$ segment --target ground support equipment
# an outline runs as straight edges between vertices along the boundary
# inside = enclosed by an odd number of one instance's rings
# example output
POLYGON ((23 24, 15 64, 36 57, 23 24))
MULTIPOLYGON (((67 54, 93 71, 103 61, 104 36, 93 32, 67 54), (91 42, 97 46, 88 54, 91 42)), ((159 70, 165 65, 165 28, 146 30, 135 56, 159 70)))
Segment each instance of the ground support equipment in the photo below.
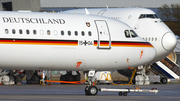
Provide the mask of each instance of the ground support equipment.
POLYGON ((127 96, 128 93, 133 92, 148 92, 157 94, 158 92, 157 88, 152 88, 151 90, 145 89, 141 89, 138 87, 139 88, 135 87, 137 88, 131 88, 133 89, 128 88, 124 89, 112 89, 100 88, 99 91, 115 91, 120 93, 118 93, 120 97, 121 96, 123 96, 121 95, 127 96))

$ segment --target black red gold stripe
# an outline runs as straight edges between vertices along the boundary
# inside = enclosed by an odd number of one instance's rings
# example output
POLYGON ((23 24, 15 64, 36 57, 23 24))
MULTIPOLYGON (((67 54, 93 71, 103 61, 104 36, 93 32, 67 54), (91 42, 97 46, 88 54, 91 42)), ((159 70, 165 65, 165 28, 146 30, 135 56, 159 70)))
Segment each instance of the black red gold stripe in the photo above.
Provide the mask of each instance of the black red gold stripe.
MULTIPOLYGON (((111 44, 112 47, 154 47, 148 42, 136 42, 122 41, 112 41, 111 44)), ((109 46, 109 41, 100 41, 100 46, 109 46)), ((96 41, 94 41, 94 46, 98 46, 98 42, 96 41)))
MULTIPOLYGON (((0 38, 0 44, 20 44, 35 45, 63 45, 74 46, 78 46, 78 40, 57 40, 41 39, 14 39, 0 38)), ((153 47, 150 43, 146 42, 137 42, 121 41, 112 41, 111 44, 111 46, 118 47, 153 47)), ((103 46, 109 46, 109 41, 100 41, 100 45, 103 46)), ((94 41, 94 46, 98 46, 98 41, 94 41)))
POLYGON ((74 46, 78 46, 78 40, 55 40, 41 39, 2 39, 1 37, 0 42, 0 44, 20 44, 35 45, 67 45, 74 46))

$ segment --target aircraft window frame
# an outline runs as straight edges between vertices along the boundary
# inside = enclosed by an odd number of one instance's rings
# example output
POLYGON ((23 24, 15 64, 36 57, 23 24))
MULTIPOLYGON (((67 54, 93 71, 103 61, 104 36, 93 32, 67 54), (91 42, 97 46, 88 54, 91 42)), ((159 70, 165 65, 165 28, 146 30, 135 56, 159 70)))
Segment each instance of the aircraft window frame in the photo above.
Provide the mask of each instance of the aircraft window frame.
POLYGON ((27 28, 26 33, 28 36, 30 33, 30 32, 27 28))
POLYGON ((74 32, 75 36, 78 36, 78 31, 76 31, 74 32))
POLYGON ((23 30, 21 28, 19 31, 19 34, 23 34, 23 30))
POLYGON ((61 34, 63 37, 64 35, 64 31, 62 29, 61 34))
POLYGON ((92 36, 92 35, 91 31, 88 31, 88 35, 91 36, 92 36))
POLYGON ((5 29, 5 34, 9 34, 9 30, 7 29, 5 29))
POLYGON ((126 38, 131 38, 131 36, 129 30, 125 30, 124 33, 126 38))
POLYGON ((85 32, 83 30, 81 33, 82 36, 85 36, 85 32))
POLYGON ((33 30, 33 34, 36 35, 37 33, 37 31, 35 30, 33 30))
POLYGON ((12 34, 16 34, 16 30, 14 29, 12 29, 12 34))
POLYGON ((68 35, 71 36, 71 31, 68 31, 68 35))
POLYGON ((138 37, 138 35, 132 30, 130 30, 130 34, 132 38, 138 37))
POLYGON ((51 35, 51 34, 50 30, 47 30, 47 35, 51 35))

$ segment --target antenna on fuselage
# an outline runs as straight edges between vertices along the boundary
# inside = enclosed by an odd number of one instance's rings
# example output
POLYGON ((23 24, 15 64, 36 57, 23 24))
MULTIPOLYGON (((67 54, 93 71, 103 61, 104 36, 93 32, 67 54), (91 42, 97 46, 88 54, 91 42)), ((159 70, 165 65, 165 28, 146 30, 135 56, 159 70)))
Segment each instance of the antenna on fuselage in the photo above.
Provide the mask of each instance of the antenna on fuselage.
POLYGON ((90 14, 88 10, 86 9, 88 8, 85 8, 86 14, 90 14))

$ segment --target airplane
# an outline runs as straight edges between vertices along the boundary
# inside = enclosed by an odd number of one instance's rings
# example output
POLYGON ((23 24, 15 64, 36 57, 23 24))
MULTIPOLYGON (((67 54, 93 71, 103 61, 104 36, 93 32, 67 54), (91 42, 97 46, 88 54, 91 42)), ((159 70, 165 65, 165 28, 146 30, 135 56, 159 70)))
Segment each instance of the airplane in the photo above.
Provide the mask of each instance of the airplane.
MULTIPOLYGON (((147 80, 144 79, 148 78, 146 74, 142 71, 145 71, 145 68, 151 68, 151 65, 154 63, 163 59, 171 53, 173 53, 172 52, 176 46, 177 42, 177 40, 174 34, 159 17, 157 17, 156 13, 149 9, 143 8, 110 8, 106 7, 108 8, 96 8, 88 9, 89 14, 91 14, 103 16, 112 18, 123 22, 127 24, 142 38, 146 40, 152 44, 156 50, 157 53, 155 58, 151 62, 150 64, 143 65, 143 67, 139 68, 141 72, 137 72, 140 73, 135 77, 143 78, 144 82, 145 85, 147 80)), ((81 13, 85 13, 85 10, 83 9, 73 9, 71 10, 63 11, 63 13, 74 13, 76 14, 81 13)), ((120 69, 122 70, 118 70, 118 72, 128 77, 131 77, 132 71, 133 70, 127 69, 129 70, 125 69, 126 70, 120 69)), ((162 77, 161 80, 164 85, 167 81, 167 78, 162 77)))
POLYGON ((93 79, 95 71, 102 70, 110 70, 125 69, 129 67, 135 67, 140 65, 147 64, 154 59, 156 55, 156 51, 152 45, 148 42, 137 35, 133 30, 133 29, 126 24, 117 20, 105 17, 92 15, 88 14, 62 14, 58 13, 26 12, 10 12, 0 11, 0 25, 1 23, 0 32, 0 48, 1 46, 0 55, 0 69, 8 69, 31 70, 54 70, 85 71, 89 71, 88 76, 88 85, 85 89, 86 95, 96 95, 98 91, 96 86, 93 86, 93 79))
MULTIPOLYGON (((174 49, 176 47, 177 41, 177 40, 174 34, 164 23, 152 10, 144 8, 91 8, 93 9, 88 9, 88 12, 91 14, 103 16, 113 18, 123 22, 129 25, 140 37, 146 40, 152 44, 156 50, 157 54, 155 59, 151 62, 155 62, 161 60, 171 53, 174 49)), ((75 14, 82 13, 86 13, 84 9, 73 9, 71 10, 63 11, 63 13, 77 13, 75 14)))

